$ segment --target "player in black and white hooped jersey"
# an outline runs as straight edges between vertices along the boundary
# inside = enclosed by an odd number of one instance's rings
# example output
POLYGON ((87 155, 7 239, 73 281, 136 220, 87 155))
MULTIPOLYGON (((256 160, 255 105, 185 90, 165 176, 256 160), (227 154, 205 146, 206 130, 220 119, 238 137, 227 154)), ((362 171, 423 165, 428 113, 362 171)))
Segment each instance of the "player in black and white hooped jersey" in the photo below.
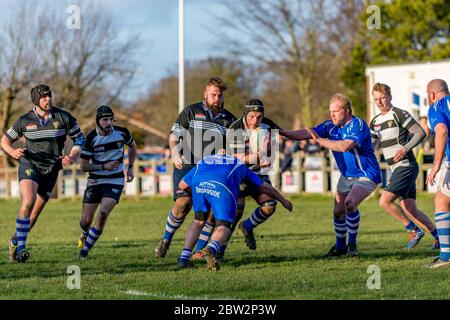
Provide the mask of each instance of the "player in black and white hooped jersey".
POLYGON ((79 258, 86 258, 88 253, 100 236, 105 226, 108 217, 115 206, 119 201, 123 191, 125 178, 123 161, 125 144, 128 146, 128 166, 126 176, 126 181, 130 182, 134 180, 133 166, 136 155, 136 145, 133 138, 128 129, 117 126, 113 126, 114 116, 112 109, 107 106, 101 106, 97 109, 96 118, 96 128, 87 135, 80 157, 80 166, 82 170, 89 173, 87 187, 84 193, 83 204, 83 210, 80 225, 82 232, 78 244, 80 249, 79 258), (94 216, 100 204, 99 210, 94 223, 94 216))
POLYGON ((416 225, 415 221, 425 226, 435 239, 432 249, 439 249, 439 242, 436 227, 428 217, 417 208, 416 201, 416 180, 419 172, 419 168, 412 150, 416 146, 425 138, 425 132, 417 122, 407 111, 392 106, 392 97, 390 88, 387 84, 376 83, 373 88, 372 94, 380 113, 374 117, 370 124, 372 140, 379 140, 385 160, 390 167, 392 173, 387 185, 380 198, 380 206, 393 217, 402 223, 409 234, 409 238, 406 248, 409 251, 415 248, 424 235, 422 229, 416 225), (400 206, 394 202, 400 197, 400 206))

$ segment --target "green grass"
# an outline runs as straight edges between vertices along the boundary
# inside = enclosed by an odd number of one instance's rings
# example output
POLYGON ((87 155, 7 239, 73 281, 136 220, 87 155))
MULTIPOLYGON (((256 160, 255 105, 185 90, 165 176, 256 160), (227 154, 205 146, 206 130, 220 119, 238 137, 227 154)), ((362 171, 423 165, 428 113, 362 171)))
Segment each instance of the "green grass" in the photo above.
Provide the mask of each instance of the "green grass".
MULTIPOLYGON (((155 261, 153 250, 163 232, 167 213, 173 202, 168 198, 157 198, 138 201, 124 199, 113 212, 99 241, 90 253, 91 259, 84 261, 77 261, 78 251, 76 245, 79 234, 80 201, 51 201, 29 236, 28 247, 31 252, 31 259, 25 264, 8 263, 7 258, 7 241, 14 229, 19 201, 0 201, 0 299, 261 299, 450 299, 449 269, 433 270, 425 268, 436 253, 431 252, 432 237, 427 234, 413 254, 404 253, 407 235, 402 226, 379 208, 375 198, 367 200, 360 206, 361 222, 359 237, 360 257, 355 259, 342 258, 329 260, 320 258, 334 242, 334 234, 332 226, 332 196, 299 196, 291 198, 295 207, 292 215, 279 206, 278 211, 271 219, 256 229, 257 251, 249 251, 245 246, 242 235, 237 232, 230 243, 226 258, 226 263, 220 271, 215 273, 208 271, 202 262, 196 263, 198 268, 178 271, 176 262, 183 245, 185 231, 192 219, 192 212, 176 235, 166 258, 162 261, 155 261), (81 290, 69 290, 66 285, 68 278, 67 267, 71 265, 78 265, 81 270, 81 290), (381 271, 381 290, 369 290, 366 285, 369 275, 367 268, 371 265, 377 265, 381 271)), ((432 218, 433 204, 432 195, 421 195, 418 199, 419 207, 432 218)), ((246 218, 254 206, 254 202, 248 201, 246 218)))

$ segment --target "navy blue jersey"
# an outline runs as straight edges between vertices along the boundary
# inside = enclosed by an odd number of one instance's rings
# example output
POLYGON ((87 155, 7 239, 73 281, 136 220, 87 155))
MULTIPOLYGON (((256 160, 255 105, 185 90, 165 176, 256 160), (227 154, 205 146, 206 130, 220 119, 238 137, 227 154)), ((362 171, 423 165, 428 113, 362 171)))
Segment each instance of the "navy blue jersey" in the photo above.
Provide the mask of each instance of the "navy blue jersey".
POLYGON ((342 152, 332 151, 341 174, 345 177, 366 177, 376 183, 381 183, 380 168, 373 149, 370 130, 367 124, 361 119, 352 115, 352 120, 342 127, 335 126, 330 119, 312 129, 321 137, 336 141, 349 140, 356 142, 355 147, 348 151, 342 152))

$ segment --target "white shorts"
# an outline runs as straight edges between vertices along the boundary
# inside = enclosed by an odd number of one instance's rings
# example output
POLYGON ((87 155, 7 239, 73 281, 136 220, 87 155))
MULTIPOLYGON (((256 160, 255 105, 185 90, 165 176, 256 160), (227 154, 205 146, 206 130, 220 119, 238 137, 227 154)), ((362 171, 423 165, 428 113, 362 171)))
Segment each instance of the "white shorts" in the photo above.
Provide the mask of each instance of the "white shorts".
POLYGON ((341 175, 338 182, 337 187, 337 192, 344 194, 348 194, 355 185, 357 185, 364 188, 368 193, 372 193, 376 188, 377 186, 378 185, 368 178, 362 177, 345 177, 341 175))
POLYGON ((440 174, 438 180, 437 187, 437 191, 441 192, 442 193, 448 197, 450 197, 450 164, 447 160, 441 165, 440 174))

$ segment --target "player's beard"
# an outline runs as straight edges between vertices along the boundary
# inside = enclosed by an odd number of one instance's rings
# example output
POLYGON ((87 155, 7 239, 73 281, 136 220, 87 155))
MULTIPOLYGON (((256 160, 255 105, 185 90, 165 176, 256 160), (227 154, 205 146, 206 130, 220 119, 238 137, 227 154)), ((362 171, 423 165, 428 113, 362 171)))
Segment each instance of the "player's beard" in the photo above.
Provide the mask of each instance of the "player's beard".
POLYGON ((52 102, 50 101, 43 106, 43 108, 40 104, 38 107, 42 112, 49 112, 49 110, 50 110, 52 106, 52 102))
POLYGON ((101 130, 107 135, 111 133, 112 131, 112 125, 111 125, 104 127, 100 127, 101 130))
POLYGON ((222 104, 217 103, 217 104, 212 105, 208 105, 208 106, 213 113, 220 113, 222 110, 222 104))

